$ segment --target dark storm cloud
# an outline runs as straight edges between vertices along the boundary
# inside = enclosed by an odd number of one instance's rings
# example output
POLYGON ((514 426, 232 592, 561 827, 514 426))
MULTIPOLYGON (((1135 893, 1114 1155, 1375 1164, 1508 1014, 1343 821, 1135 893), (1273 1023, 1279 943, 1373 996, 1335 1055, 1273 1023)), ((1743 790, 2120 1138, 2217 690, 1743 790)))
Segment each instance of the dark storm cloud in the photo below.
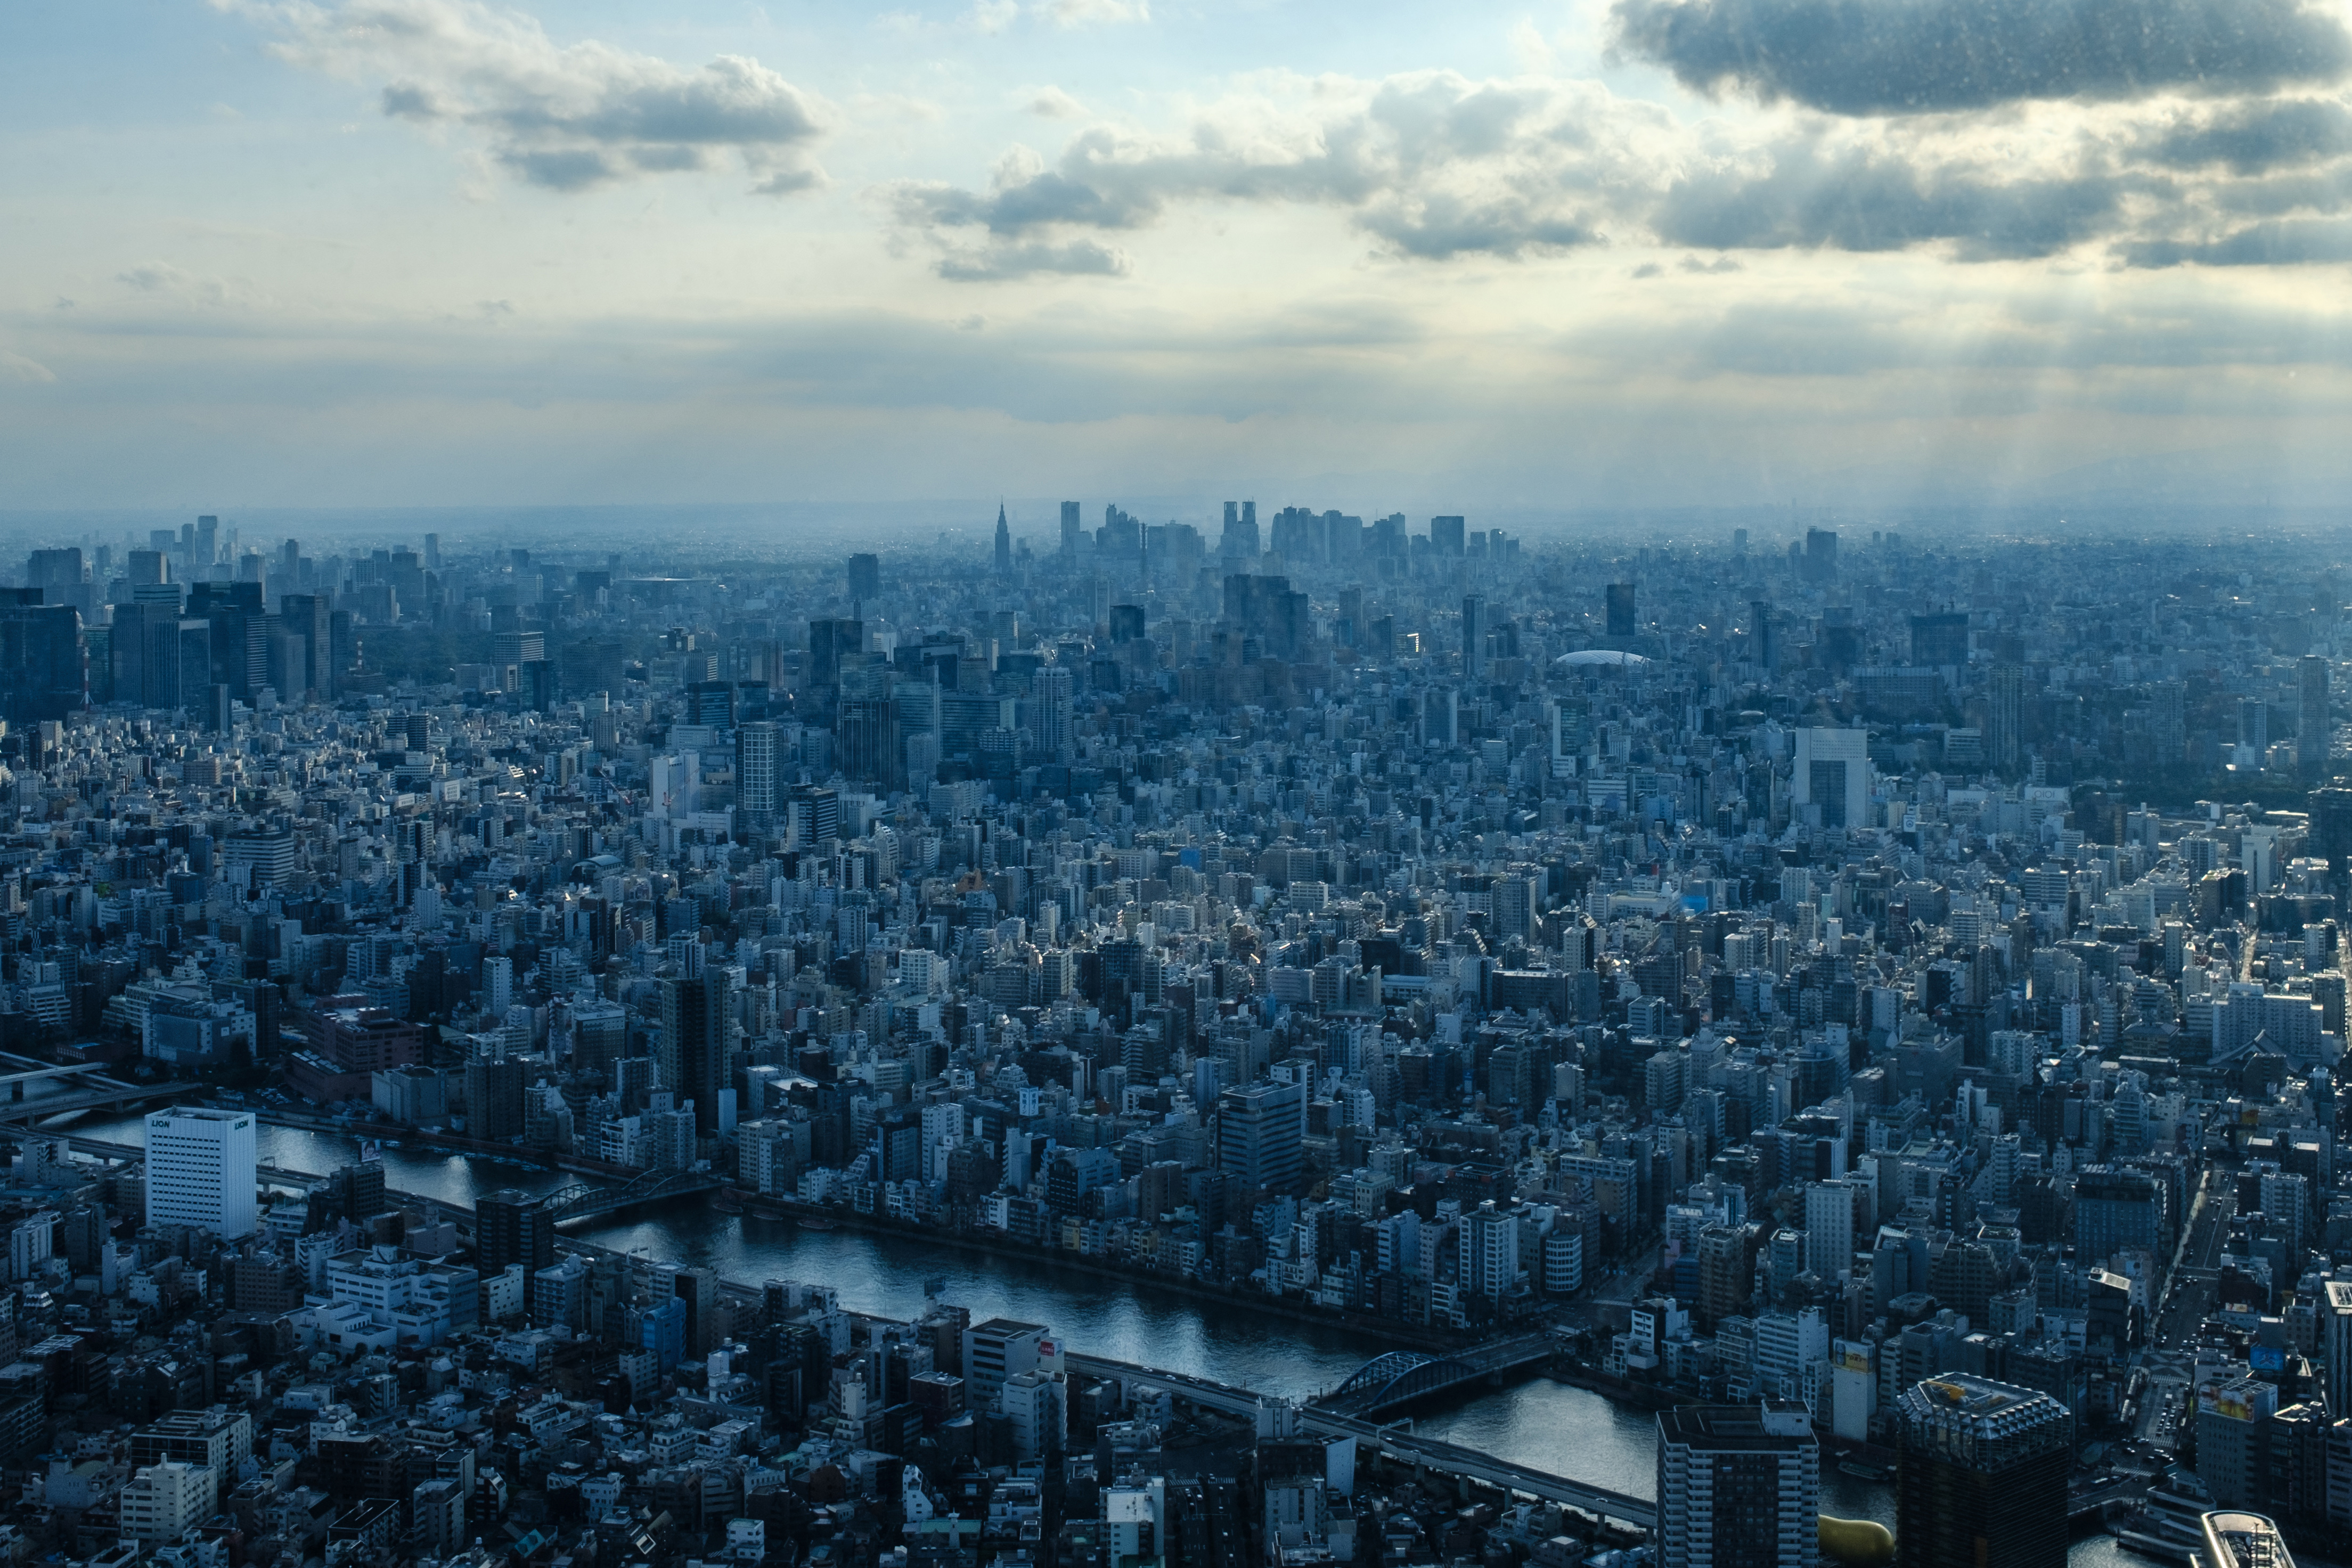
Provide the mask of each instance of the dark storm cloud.
POLYGON ((2287 82, 2333 80, 2352 68, 2352 42, 2340 19, 2299 0, 1618 0, 1613 10, 1621 47, 1667 67, 1685 85, 1707 92, 1735 86, 1767 100, 1786 99, 1841 115, 1888 115, 1974 110, 2021 99, 2130 99, 2160 90, 2253 91, 2287 82))

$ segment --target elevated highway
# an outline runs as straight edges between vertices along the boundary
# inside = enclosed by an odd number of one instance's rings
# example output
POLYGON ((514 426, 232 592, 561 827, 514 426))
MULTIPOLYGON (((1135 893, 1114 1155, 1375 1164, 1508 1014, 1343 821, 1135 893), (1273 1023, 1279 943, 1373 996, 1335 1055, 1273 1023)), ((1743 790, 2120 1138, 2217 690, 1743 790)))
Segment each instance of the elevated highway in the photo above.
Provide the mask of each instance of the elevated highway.
MULTIPOLYGON (((1559 1504, 1644 1531, 1654 1531, 1657 1510, 1650 1501, 1499 1459, 1479 1450, 1414 1435, 1401 1426, 1385 1426, 1308 1404, 1297 1409, 1297 1428, 1309 1433, 1350 1436, 1396 1461, 1469 1478, 1509 1493, 1559 1504)), ((1267 1398, 1252 1391, 1186 1374, 1076 1352, 1065 1352, 1064 1366, 1085 1374, 1166 1392, 1177 1398, 1234 1415, 1253 1418, 1267 1398)))

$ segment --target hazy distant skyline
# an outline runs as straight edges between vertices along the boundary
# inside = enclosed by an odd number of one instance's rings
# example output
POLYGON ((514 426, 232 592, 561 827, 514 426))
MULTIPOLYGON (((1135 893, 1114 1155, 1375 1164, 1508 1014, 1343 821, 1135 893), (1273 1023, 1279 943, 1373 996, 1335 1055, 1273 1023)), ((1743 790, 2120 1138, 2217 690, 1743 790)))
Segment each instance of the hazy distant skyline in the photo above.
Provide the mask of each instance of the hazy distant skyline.
POLYGON ((2352 282, 2352 6, 2245 0, 1634 0, 1380 15, 1325 5, 1000 0, 889 10, 732 4, 482 5, 460 0, 87 0, 1 14, 0 510, 743 502, 986 495, 1247 494, 1277 504, 1573 508, 2084 496, 2305 503, 2345 495, 2352 282))

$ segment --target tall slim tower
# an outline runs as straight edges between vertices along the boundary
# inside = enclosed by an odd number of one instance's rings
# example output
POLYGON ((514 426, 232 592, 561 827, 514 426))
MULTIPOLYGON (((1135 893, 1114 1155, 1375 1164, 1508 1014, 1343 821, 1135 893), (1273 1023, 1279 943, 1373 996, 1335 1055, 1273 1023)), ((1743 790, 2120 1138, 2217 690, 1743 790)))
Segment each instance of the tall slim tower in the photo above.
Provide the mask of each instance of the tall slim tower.
MULTIPOLYGON (((2021 738, 2024 679, 2022 665, 2003 660, 1992 668, 1989 690, 1989 732, 1985 738, 1990 760, 1996 771, 2005 777, 2013 777, 2021 770, 2023 750, 2021 738)), ((2179 762, 2178 755, 2168 761, 2179 762)))
POLYGON ((1075 559, 1079 548, 1079 537, 1083 530, 1081 502, 1066 500, 1060 503, 1060 551, 1065 559, 1075 559))
POLYGON ((2327 659, 2316 655, 2303 657, 2298 667, 2298 715, 2297 756, 2298 769, 2306 780, 2318 781, 2326 773, 2331 729, 2329 711, 2329 668, 2327 659))
POLYGON ((662 1085, 677 1097, 681 1109, 686 1101, 692 1100, 698 1134, 715 1134, 719 1131, 719 1091, 728 1080, 726 1019, 728 984, 724 971, 707 971, 699 942, 682 943, 683 959, 677 974, 659 983, 662 1021, 659 1068, 662 1085))
POLYGON ((1481 596, 1473 595, 1465 596, 1462 605, 1463 668, 1465 679, 1476 679, 1483 674, 1486 631, 1485 602, 1481 596))
POLYGON ((774 829, 780 795, 781 731, 775 722, 755 720, 738 728, 735 742, 738 816, 747 835, 763 836, 774 829))
POLYGON ((996 521, 994 542, 994 570, 999 576, 1009 576, 1012 572, 1012 555, 1009 526, 1004 508, 1001 502, 999 516, 996 521))

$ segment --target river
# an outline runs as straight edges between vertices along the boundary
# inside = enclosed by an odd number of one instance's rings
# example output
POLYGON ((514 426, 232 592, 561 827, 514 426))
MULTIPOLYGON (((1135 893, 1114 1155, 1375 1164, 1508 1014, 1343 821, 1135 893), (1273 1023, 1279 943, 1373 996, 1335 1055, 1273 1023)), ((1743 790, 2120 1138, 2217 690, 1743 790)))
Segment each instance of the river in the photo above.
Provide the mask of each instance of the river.
MULTIPOLYGON (((827 1284, 851 1310, 908 1321, 924 1310, 927 1283, 941 1283, 940 1299, 968 1309, 975 1321, 996 1315, 1048 1325, 1076 1349, 1293 1397, 1308 1397, 1336 1384, 1387 1346, 1370 1339, 1087 1276, 1062 1274, 1045 1263, 983 1257, 844 1229, 819 1233, 756 1215, 722 1215, 697 1196, 566 1233, 607 1247, 712 1268, 723 1278, 755 1286, 771 1279, 827 1284)), ((1414 1412, 1416 1431, 1487 1451, 1496 1457, 1644 1499, 1654 1497, 1654 1417, 1584 1390, 1539 1378, 1511 1388, 1414 1412)), ((511 1187, 536 1194, 576 1181, 567 1174, 405 1147, 382 1151, 391 1187, 467 1205, 477 1193, 511 1187)), ((323 1174, 356 1158, 354 1139, 266 1125, 258 1132, 261 1162, 323 1174)), ((1894 1523, 1893 1489, 1857 1481, 1832 1469, 1824 1479, 1825 1510, 1894 1523)), ((2068 1568, 2146 1568, 2102 1533, 2075 1542, 2068 1568)), ((140 1144, 142 1120, 133 1117, 79 1125, 79 1135, 140 1144)))

